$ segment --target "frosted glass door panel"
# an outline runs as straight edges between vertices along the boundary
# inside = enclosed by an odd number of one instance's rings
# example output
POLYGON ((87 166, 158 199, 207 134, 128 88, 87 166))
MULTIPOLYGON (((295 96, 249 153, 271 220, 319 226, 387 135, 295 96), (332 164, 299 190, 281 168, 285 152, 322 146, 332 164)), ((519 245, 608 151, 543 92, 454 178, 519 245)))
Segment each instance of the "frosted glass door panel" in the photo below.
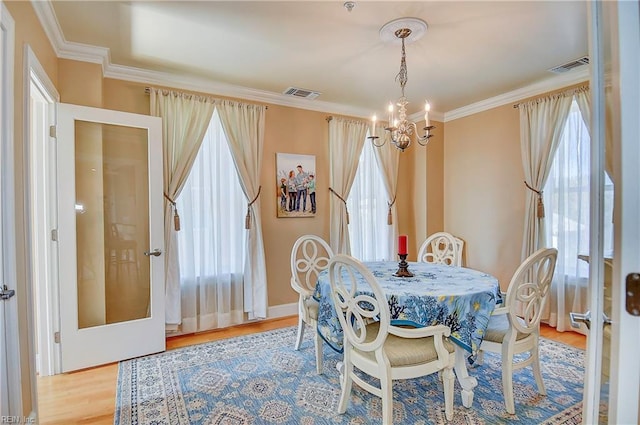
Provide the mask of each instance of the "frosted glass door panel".
POLYGON ((90 327, 149 317, 150 287, 150 260, 143 254, 149 245, 148 135, 146 129, 75 120, 75 192, 77 260, 78 325, 80 329, 90 327))

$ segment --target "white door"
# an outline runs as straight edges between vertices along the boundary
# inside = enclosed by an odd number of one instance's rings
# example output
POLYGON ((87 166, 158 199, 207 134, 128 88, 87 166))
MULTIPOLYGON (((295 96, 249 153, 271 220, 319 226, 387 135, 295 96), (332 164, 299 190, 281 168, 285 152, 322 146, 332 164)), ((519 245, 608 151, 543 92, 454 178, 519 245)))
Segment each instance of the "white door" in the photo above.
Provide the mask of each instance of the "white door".
POLYGON ((640 40, 640 13, 639 2, 590 2, 590 54, 593 65, 591 78, 594 147, 601 155, 594 155, 592 196, 592 242, 590 250, 591 263, 590 292, 591 329, 588 337, 587 362, 583 410, 583 424, 640 424, 640 364, 637 357, 640 352, 640 243, 640 139, 640 40), (606 155, 611 154, 614 179, 614 247, 611 278, 611 306, 604 303, 608 295, 603 286, 606 270, 600 241, 602 193, 598 188, 606 155), (608 95, 604 94, 610 90, 610 113, 605 114, 608 95), (611 324, 606 324, 605 311, 610 313, 611 324), (605 151, 602 147, 607 139, 612 140, 605 151), (603 364, 609 373, 602 374, 603 364))
POLYGON ((164 281, 164 259, 161 255, 164 247, 163 216, 161 118, 66 104, 59 104, 57 117, 58 165, 58 192, 61 356, 63 372, 114 362, 165 350, 164 281))

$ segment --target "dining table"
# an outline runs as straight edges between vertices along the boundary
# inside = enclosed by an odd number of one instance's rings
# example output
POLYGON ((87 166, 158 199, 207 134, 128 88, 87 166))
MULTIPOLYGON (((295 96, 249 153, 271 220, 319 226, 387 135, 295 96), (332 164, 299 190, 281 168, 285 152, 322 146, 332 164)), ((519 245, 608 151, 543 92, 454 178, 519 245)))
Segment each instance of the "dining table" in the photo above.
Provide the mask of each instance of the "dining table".
MULTIPOLYGON (((467 366, 469 358, 473 359, 477 353, 488 325, 490 317, 497 304, 502 303, 501 292, 497 278, 485 272, 463 267, 421 262, 408 262, 408 268, 413 277, 399 277, 394 275, 398 270, 398 262, 381 261, 363 263, 370 270, 384 292, 390 309, 391 325, 405 325, 421 327, 443 324, 448 326, 451 330, 450 340, 455 343, 455 374, 462 388, 461 392, 463 407, 471 407, 473 400, 477 379, 469 375, 467 366)), ((319 302, 317 332, 330 347, 339 352, 343 352, 343 332, 331 296, 331 289, 328 269, 319 274, 313 297, 319 302)), ((362 278, 358 283, 358 292, 367 293, 368 286, 362 278)))

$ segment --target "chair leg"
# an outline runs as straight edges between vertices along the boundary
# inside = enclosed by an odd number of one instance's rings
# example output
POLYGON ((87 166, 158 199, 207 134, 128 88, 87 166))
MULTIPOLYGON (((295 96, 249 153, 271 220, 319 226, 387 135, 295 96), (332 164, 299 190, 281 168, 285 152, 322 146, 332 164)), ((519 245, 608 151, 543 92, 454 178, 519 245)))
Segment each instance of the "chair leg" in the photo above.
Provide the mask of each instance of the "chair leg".
POLYGON ((353 366, 348 358, 348 354, 345 354, 345 356, 342 367, 341 384, 341 394, 338 408, 338 412, 341 414, 345 413, 347 407, 349 402, 352 386, 352 380, 353 366))
POLYGON ((316 329, 314 340, 316 360, 316 366, 318 374, 322 374, 323 370, 323 342, 321 337, 316 329))
POLYGON ((447 368, 442 371, 443 379, 444 394, 445 406, 445 417, 447 421, 452 420, 453 416, 454 389, 455 377, 452 368, 447 368))
POLYGON ((302 342, 304 333, 305 323, 302 316, 299 316, 298 326, 297 335, 297 340, 295 346, 295 350, 299 350, 302 342))
POLYGON ((532 350, 530 354, 532 358, 532 364, 533 372, 538 388, 538 392, 542 395, 546 395, 546 389, 542 377, 540 364, 539 351, 536 345, 532 350))
POLYGON ((508 344, 503 344, 502 351, 502 374, 503 394, 505 403, 506 411, 511 414, 515 414, 515 410, 513 386, 513 353, 508 348, 508 344))
POLYGON ((393 421, 393 383, 389 372, 381 375, 380 378, 381 393, 382 403, 382 421, 383 425, 392 425, 393 421))

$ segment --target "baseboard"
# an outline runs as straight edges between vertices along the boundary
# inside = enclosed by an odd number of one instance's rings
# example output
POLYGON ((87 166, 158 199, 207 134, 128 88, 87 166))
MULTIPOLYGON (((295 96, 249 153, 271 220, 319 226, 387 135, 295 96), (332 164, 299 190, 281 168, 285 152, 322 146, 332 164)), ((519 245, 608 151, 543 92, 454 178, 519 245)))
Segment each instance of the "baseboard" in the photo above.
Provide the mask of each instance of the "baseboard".
POLYGON ((267 316, 269 319, 273 318, 277 318, 295 315, 299 314, 298 313, 298 303, 296 302, 294 303, 277 305, 268 307, 267 316))

